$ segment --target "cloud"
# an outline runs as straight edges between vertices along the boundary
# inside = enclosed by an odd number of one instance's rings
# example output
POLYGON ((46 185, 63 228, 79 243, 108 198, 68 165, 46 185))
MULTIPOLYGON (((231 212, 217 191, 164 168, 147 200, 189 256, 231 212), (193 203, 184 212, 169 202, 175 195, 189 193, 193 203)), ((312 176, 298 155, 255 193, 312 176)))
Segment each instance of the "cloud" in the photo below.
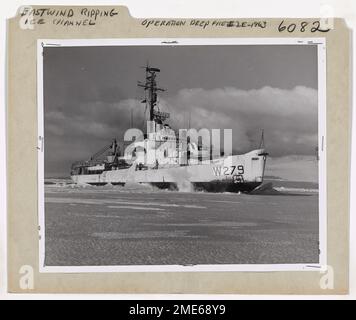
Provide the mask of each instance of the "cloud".
POLYGON ((191 126, 198 128, 231 128, 233 132, 233 149, 245 151, 258 145, 258 139, 262 129, 265 131, 266 145, 271 153, 275 156, 294 154, 312 154, 317 146, 318 118, 317 90, 301 86, 298 86, 291 90, 286 90, 268 87, 264 87, 258 90, 251 90, 247 91, 234 88, 227 88, 210 90, 198 89, 183 89, 175 96, 162 101, 165 107, 173 113, 178 115, 176 122, 176 126, 186 126, 190 112, 191 126))
MULTIPOLYGON (((172 113, 169 122, 174 129, 187 128, 189 120, 192 127, 197 129, 204 128, 233 129, 233 150, 241 152, 245 152, 257 147, 262 128, 264 129, 267 151, 275 157, 297 154, 306 155, 312 155, 317 145, 317 116, 318 112, 317 90, 302 86, 298 86, 290 90, 269 87, 253 90, 241 90, 230 87, 207 90, 199 88, 179 90, 175 95, 162 97, 159 102, 161 110, 172 113)), ((84 159, 88 157, 114 138, 122 139, 124 133, 130 126, 132 111, 135 127, 143 128, 145 106, 135 99, 128 99, 117 102, 108 99, 101 101, 94 101, 79 102, 75 100, 70 104, 51 107, 51 111, 45 112, 45 130, 46 172, 64 172, 69 171, 70 163, 76 160, 84 159)))

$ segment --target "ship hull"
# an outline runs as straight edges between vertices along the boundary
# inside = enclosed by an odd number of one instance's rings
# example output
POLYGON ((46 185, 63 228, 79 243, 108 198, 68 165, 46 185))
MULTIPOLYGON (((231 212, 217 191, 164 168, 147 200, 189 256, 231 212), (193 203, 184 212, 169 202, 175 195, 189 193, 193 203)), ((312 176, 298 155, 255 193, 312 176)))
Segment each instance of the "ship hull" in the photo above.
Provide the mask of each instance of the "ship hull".
POLYGON ((258 149, 242 155, 234 155, 209 161, 208 163, 203 163, 180 166, 174 166, 158 168, 149 168, 145 170, 137 170, 137 166, 133 165, 128 169, 115 170, 105 171, 100 174, 92 174, 72 175, 72 179, 75 183, 97 185, 97 186, 109 184, 116 185, 124 185, 128 183, 145 183, 154 185, 160 188, 169 189, 206 191, 211 192, 250 192, 263 182, 263 178, 266 159, 266 154, 263 149, 258 149))
POLYGON ((194 183, 193 184, 194 190, 197 191, 202 191, 218 193, 223 192, 232 192, 236 193, 240 192, 244 193, 248 193, 252 191, 260 185, 261 185, 262 181, 260 182, 250 182, 238 183, 219 181, 210 181, 212 182, 194 183))
MULTIPOLYGON (((244 193, 248 193, 252 191, 258 187, 263 182, 246 182, 237 184, 233 182, 229 181, 222 181, 216 180, 209 182, 194 182, 190 185, 191 191, 202 191, 216 193, 229 192, 236 193, 240 192, 244 193)), ((180 189, 177 183, 169 182, 152 182, 147 184, 149 184, 160 189, 166 190, 179 191, 180 189)), ((125 186, 127 183, 112 183, 102 182, 98 183, 96 182, 90 183, 89 181, 88 185, 99 186, 104 186, 109 184, 114 185, 125 186)), ((189 189, 184 189, 187 191, 189 189)))
MULTIPOLYGON (((228 192, 237 193, 241 192, 244 193, 248 193, 252 191, 258 187, 263 182, 254 182, 234 183, 230 181, 226 181, 214 180, 216 181, 204 182, 195 182, 191 183, 192 191, 202 191, 206 192, 219 193, 228 192)), ((165 189, 177 191, 180 189, 176 183, 152 183, 150 184, 160 189, 165 189)))

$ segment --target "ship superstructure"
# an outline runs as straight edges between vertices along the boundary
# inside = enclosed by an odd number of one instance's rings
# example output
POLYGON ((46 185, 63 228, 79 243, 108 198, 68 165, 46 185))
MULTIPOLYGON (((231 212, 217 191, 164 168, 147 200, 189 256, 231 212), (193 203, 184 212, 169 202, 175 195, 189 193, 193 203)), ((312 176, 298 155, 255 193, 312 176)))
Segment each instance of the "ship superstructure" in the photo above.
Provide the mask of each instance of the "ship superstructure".
POLYGON ((212 152, 212 146, 200 143, 198 139, 193 139, 196 131, 189 129, 174 131, 165 121, 171 117, 169 113, 161 111, 158 104, 158 93, 166 90, 157 86, 157 76, 160 70, 147 65, 145 69, 146 73, 145 82, 139 82, 138 86, 144 89, 145 96, 142 102, 148 111, 147 133, 140 136, 127 134, 134 139, 121 149, 118 142, 115 138, 106 146, 87 160, 74 163, 71 170, 71 177, 74 182, 80 184, 103 185, 109 184, 116 185, 124 185, 128 183, 146 183, 155 185, 162 188, 170 188, 182 190, 206 190, 212 192, 250 192, 262 183, 263 179, 267 154, 264 148, 263 137, 259 148, 244 154, 236 155, 212 152))

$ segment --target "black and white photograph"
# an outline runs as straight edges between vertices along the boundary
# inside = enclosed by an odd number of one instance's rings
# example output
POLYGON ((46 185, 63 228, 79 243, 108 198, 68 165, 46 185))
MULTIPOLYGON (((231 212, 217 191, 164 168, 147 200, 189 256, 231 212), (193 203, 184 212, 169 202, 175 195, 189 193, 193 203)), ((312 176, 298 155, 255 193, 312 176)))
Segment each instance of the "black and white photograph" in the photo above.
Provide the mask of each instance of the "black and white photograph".
POLYGON ((38 122, 41 142, 39 168, 40 204, 40 265, 42 271, 98 270, 135 271, 314 270, 326 261, 325 156, 325 47, 321 39, 180 39, 38 40, 38 122))

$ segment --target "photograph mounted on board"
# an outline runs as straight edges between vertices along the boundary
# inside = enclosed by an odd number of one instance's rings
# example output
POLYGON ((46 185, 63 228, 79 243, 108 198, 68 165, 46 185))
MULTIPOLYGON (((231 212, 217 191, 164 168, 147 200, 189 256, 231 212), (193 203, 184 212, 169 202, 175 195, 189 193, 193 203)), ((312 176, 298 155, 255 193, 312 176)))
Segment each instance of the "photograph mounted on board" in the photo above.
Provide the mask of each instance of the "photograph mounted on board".
POLYGON ((314 270, 326 260, 325 159, 325 48, 319 39, 261 39, 178 39, 174 41, 163 41, 158 39, 76 40, 39 40, 38 53, 39 135, 44 143, 39 163, 40 203, 40 225, 43 232, 40 242, 40 271, 89 271, 92 266, 97 271, 153 271, 314 270))

